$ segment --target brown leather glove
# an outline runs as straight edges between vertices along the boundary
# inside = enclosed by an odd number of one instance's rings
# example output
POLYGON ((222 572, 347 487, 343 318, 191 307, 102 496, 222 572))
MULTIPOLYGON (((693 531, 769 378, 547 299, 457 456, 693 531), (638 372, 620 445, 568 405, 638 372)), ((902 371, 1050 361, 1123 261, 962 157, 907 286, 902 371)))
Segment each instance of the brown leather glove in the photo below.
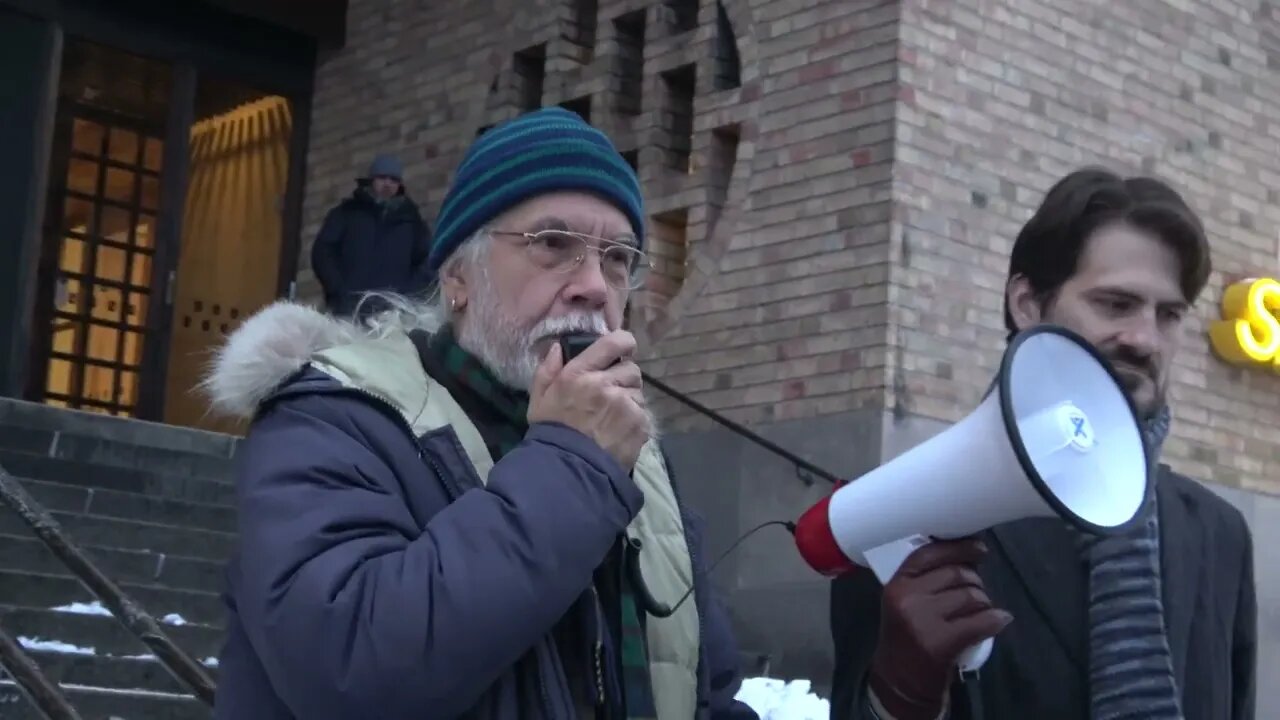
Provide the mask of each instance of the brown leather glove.
POLYGON ((954 541, 937 541, 923 546, 910 555, 884 589, 878 644, 871 664, 868 682, 878 701, 897 720, 935 720, 943 712, 960 655, 971 646, 1001 632, 1013 619, 1011 614, 993 607, 975 567, 988 550, 983 543, 973 537, 954 541))

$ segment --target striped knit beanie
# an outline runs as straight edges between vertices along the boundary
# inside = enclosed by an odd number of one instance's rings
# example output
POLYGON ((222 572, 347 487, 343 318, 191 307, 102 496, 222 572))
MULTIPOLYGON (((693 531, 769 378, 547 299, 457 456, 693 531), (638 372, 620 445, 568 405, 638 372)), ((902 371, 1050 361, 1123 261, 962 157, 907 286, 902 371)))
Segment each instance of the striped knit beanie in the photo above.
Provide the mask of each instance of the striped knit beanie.
POLYGON ((457 248, 483 226, 508 209, 532 197, 554 191, 578 191, 592 193, 613 204, 626 215, 642 247, 645 238, 641 191, 636 174, 605 134, 589 125, 574 113, 556 106, 533 111, 498 125, 476 139, 463 158, 437 218, 436 233, 427 263, 435 274, 457 248))

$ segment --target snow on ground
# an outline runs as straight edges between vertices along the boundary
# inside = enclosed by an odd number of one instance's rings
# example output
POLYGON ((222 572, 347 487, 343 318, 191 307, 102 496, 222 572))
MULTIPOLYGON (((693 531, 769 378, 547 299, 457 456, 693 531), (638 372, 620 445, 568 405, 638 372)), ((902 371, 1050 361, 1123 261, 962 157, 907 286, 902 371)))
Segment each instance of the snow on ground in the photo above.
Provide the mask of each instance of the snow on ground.
POLYGON ((42 651, 66 654, 87 655, 96 655, 96 649, 77 646, 57 640, 48 640, 36 637, 18 636, 18 642, 23 648, 35 651, 42 651))
POLYGON ((811 684, 810 680, 797 680, 789 681, 771 678, 757 677, 744 679, 736 698, 751 707, 760 716, 761 720, 828 720, 830 713, 829 701, 810 692, 811 684))
MULTIPOLYGON (((96 600, 90 603, 74 602, 60 606, 50 608, 51 611, 70 614, 104 616, 109 617, 113 616, 110 610, 104 607, 100 601, 96 600)), ((160 618, 159 622, 173 626, 184 626, 190 623, 178 613, 170 613, 160 618)))
POLYGON ((111 617, 112 613, 100 603, 101 602, 96 600, 90 603, 73 602, 69 604, 51 608, 52 611, 57 612, 71 614, 104 616, 111 617))

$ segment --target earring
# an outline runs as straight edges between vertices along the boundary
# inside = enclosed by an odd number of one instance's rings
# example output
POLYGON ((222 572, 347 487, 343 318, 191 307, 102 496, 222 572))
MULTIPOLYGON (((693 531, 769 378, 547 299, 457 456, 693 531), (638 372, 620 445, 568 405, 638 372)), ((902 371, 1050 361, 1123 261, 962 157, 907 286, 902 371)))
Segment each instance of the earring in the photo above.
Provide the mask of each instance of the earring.
POLYGON ((452 297, 450 300, 450 311, 456 311, 458 303, 456 297, 452 297))

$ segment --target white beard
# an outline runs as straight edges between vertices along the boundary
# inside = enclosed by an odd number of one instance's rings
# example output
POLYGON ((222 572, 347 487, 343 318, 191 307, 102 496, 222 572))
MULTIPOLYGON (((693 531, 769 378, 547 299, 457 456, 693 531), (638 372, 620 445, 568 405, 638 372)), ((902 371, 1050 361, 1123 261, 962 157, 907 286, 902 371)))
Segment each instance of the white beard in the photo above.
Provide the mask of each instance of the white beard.
MULTIPOLYGON (((543 318, 531 329, 526 330, 500 307, 500 301, 485 272, 481 270, 472 280, 473 298, 468 305, 469 318, 459 330, 458 344, 473 355, 502 383, 512 389, 528 392, 542 358, 535 349, 541 340, 573 332, 586 332, 602 335, 610 332, 603 312, 574 311, 565 315, 543 318)), ((648 421, 650 438, 657 439, 660 429, 647 401, 644 405, 648 421)))
POLYGON ((571 332, 587 332, 602 335, 610 331, 602 312, 575 311, 565 315, 544 318, 531 329, 526 330, 502 310, 496 293, 486 277, 481 276, 473 301, 469 306, 470 316, 460 332, 459 345, 476 356, 504 385, 517 390, 528 391, 542 358, 534 348, 541 340, 571 332))

